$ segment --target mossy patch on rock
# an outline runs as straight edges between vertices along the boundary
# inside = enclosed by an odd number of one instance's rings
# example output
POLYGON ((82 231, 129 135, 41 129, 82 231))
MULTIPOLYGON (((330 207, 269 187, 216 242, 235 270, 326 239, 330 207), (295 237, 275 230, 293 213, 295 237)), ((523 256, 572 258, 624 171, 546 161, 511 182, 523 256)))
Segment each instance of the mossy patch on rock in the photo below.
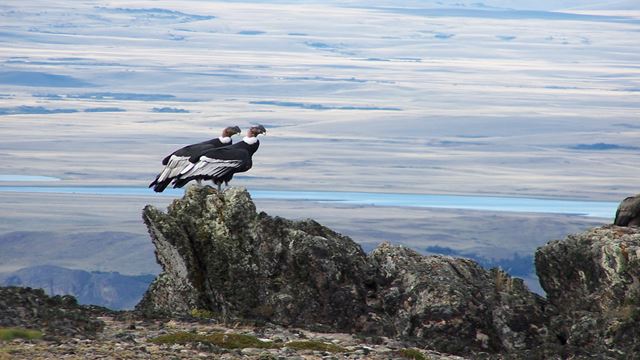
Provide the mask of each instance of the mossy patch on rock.
POLYGON ((341 353, 349 351, 346 348, 330 343, 314 340, 291 341, 284 344, 259 339, 254 336, 244 334, 224 333, 200 334, 193 332, 181 332, 163 335, 151 339, 148 341, 158 344, 168 344, 166 345, 201 343, 209 344, 228 349, 260 348, 261 349, 273 349, 285 347, 296 350, 304 350, 321 351, 335 353, 341 353))
POLYGON ((411 348, 400 349, 399 353, 403 358, 417 360, 428 360, 428 359, 423 353, 416 349, 412 348, 411 348))
POLYGON ((5 341, 9 341, 18 338, 29 340, 34 340, 41 339, 43 335, 41 331, 37 330, 21 328, 0 328, 0 340, 5 341))
POLYGON ((199 319, 212 319, 219 318, 220 314, 204 309, 192 309, 190 313, 191 317, 199 319))
POLYGON ((334 353, 338 353, 345 352, 348 350, 338 345, 312 340, 305 341, 292 341, 285 344, 284 346, 288 348, 299 350, 305 350, 324 351, 334 353))
POLYGON ((215 345, 223 348, 230 349, 259 348, 278 348, 279 346, 270 341, 263 341, 254 336, 242 334, 216 333, 210 334, 199 334, 188 332, 179 332, 171 334, 163 335, 149 340, 157 344, 177 344, 200 343, 206 343, 215 345))

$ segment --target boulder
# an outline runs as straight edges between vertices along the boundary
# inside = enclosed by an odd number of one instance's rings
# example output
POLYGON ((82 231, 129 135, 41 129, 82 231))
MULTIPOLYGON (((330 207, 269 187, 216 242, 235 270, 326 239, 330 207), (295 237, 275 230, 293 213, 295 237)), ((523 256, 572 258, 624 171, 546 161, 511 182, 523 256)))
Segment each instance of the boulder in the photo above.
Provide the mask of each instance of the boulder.
POLYGON ((164 270, 152 285, 137 308, 144 311, 184 314, 196 309, 203 309, 229 317, 262 319, 285 325, 315 325, 335 330, 353 329, 355 319, 365 312, 366 289, 363 276, 368 266, 366 255, 356 243, 312 220, 292 221, 257 212, 248 192, 243 189, 231 188, 219 195, 212 187, 189 187, 183 199, 172 202, 166 214, 150 206, 144 209, 143 216, 156 249, 156 258, 164 270))
POLYGON ((485 270, 472 260, 445 256, 423 256, 407 247, 383 244, 370 253, 370 260, 376 271, 377 290, 369 303, 381 319, 379 328, 385 333, 404 339, 414 339, 419 345, 454 354, 467 354, 475 352, 504 353, 517 353, 540 346, 544 332, 543 299, 528 290, 521 279, 515 279, 499 269, 485 270))
POLYGON ((620 204, 617 210, 614 222, 614 225, 623 226, 640 226, 640 194, 625 198, 620 204))
POLYGON ((583 233, 569 236, 564 241, 553 241, 537 250, 535 260, 537 273, 552 309, 549 326, 552 335, 550 342, 555 338, 565 348, 565 352, 578 355, 601 354, 602 358, 632 358, 634 354, 640 354, 640 228, 611 225, 588 230, 583 233))

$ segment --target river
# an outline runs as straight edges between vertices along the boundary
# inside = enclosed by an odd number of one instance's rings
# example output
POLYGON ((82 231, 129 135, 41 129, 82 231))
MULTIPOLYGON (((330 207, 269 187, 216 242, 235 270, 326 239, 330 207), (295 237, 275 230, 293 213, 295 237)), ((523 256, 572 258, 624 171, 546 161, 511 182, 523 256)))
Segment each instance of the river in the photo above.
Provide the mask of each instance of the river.
MULTIPOLYGON (((583 216, 603 218, 614 218, 618 202, 591 201, 568 199, 553 199, 518 197, 471 195, 442 195, 360 192, 318 191, 292 191, 253 189, 250 195, 255 199, 302 200, 330 203, 373 206, 414 207, 459 209, 493 211, 571 214, 583 216)), ((184 189, 168 189, 161 193, 155 193, 150 189, 142 187, 96 186, 76 186, 72 187, 58 186, 0 186, 0 192, 46 193, 129 196, 150 196, 177 197, 182 196, 184 189)))

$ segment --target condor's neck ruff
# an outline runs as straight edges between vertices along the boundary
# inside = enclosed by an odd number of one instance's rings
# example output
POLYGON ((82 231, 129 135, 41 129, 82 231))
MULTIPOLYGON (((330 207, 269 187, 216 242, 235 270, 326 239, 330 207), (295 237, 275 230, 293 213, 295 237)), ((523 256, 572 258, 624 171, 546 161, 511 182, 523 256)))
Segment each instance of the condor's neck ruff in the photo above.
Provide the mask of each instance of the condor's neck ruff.
POLYGON ((256 137, 251 137, 245 136, 243 139, 244 142, 250 145, 251 145, 255 144, 258 140, 258 138, 256 137))
POLYGON ((219 139, 223 144, 227 144, 231 142, 231 137, 226 137, 220 136, 219 139))

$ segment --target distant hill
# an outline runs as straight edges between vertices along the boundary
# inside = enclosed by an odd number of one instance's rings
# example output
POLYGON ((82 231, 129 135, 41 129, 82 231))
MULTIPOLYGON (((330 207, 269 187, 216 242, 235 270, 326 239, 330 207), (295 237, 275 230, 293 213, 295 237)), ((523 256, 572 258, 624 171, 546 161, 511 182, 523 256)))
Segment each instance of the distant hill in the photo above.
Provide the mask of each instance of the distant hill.
POLYGON ((36 265, 45 264, 54 265, 66 268, 97 269, 104 271, 116 271, 128 274, 151 273, 157 273, 159 268, 153 255, 153 247, 146 234, 118 231, 77 232, 73 233, 50 231, 16 231, 0 234, 0 243, 2 247, 0 254, 0 272, 9 272, 36 265))
POLYGON ((77 298, 80 304, 94 304, 117 310, 126 309, 131 309, 138 303, 148 286, 155 277, 154 275, 127 276, 116 272, 89 272, 81 270, 75 270, 49 265, 24 268, 11 273, 0 274, 0 286, 16 286, 36 288, 41 288, 49 295, 72 295, 77 298))

